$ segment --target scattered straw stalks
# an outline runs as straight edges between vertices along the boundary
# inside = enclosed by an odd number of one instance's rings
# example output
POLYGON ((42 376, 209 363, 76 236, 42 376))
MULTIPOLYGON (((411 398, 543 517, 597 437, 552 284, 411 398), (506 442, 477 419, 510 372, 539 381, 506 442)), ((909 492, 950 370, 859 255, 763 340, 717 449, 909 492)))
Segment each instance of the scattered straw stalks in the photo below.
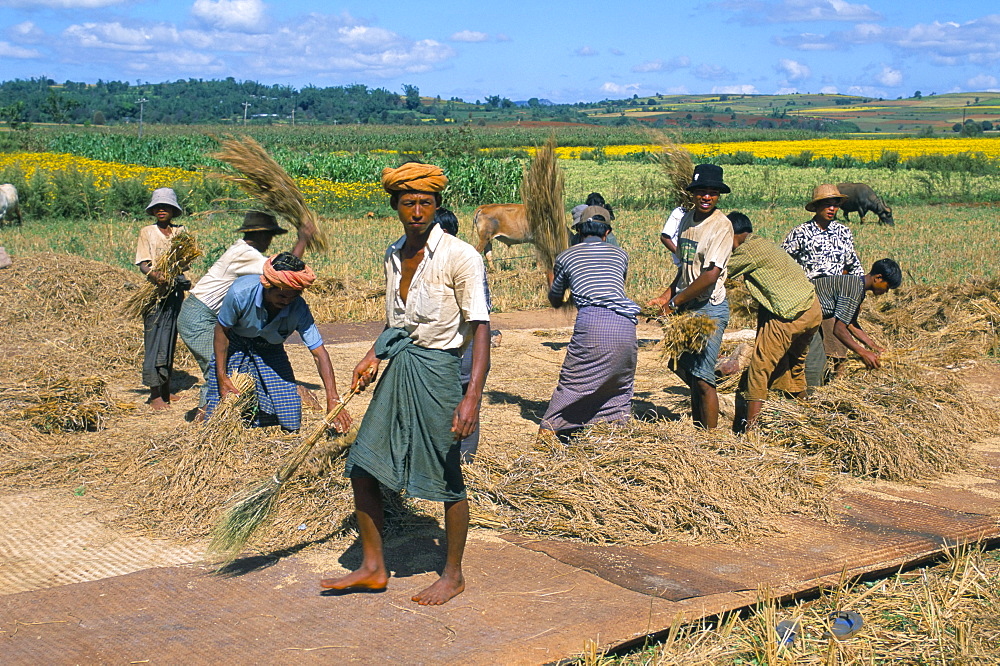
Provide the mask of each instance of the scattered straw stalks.
POLYGON ((105 380, 95 377, 72 380, 65 378, 45 381, 41 387, 13 387, 5 389, 2 393, 3 398, 35 403, 21 412, 20 417, 26 420, 41 432, 48 433, 103 430, 111 417, 133 406, 116 402, 110 397, 105 380))
POLYGON ((158 283, 147 279, 140 288, 124 302, 123 311, 129 316, 141 319, 154 310, 158 303, 167 297, 175 289, 174 281, 202 254, 193 235, 183 232, 172 236, 168 251, 161 255, 154 263, 152 270, 158 272, 164 281, 158 283))
POLYGON ((824 513, 823 502, 832 475, 830 465, 818 455, 795 455, 783 450, 764 447, 722 431, 695 431, 689 423, 631 421, 627 426, 595 425, 565 444, 546 440, 522 455, 504 450, 478 454, 475 464, 464 469, 472 494, 472 521, 475 525, 546 536, 575 538, 598 543, 643 544, 674 539, 707 538, 733 540, 778 530, 782 512, 824 513))
POLYGON ((566 214, 564 204, 564 175, 558 166, 555 152, 556 143, 553 135, 543 147, 539 148, 524 173, 521 191, 522 198, 529 226, 533 238, 538 263, 548 271, 552 271, 557 255, 568 247, 569 240, 566 225, 566 214))
MULTIPOLYGON (((221 555, 224 562, 231 562, 238 556, 254 533, 272 517, 283 486, 295 473, 319 440, 327 431, 335 418, 360 390, 352 389, 338 406, 326 415, 322 422, 297 447, 273 476, 249 488, 233 497, 222 520, 213 531, 208 550, 211 555, 221 555)), ((344 451, 349 446, 346 439, 342 439, 344 451)))
POLYGON ((749 664, 854 665, 887 663, 910 664, 1000 664, 1000 561, 995 555, 967 546, 949 551, 943 563, 917 570, 901 572, 879 581, 845 581, 825 591, 817 598, 784 605, 777 604, 767 589, 759 590, 759 602, 748 612, 736 611, 721 617, 686 625, 677 620, 664 638, 613 658, 600 655, 594 647, 586 647, 579 663, 591 665, 648 666, 714 666, 718 664, 749 664), (865 621, 858 635, 843 641, 827 638, 830 613, 843 610, 856 611, 865 621), (790 645, 780 645, 775 625, 784 620, 795 621, 801 629, 790 645))
POLYGON ((227 163, 240 174, 215 174, 220 178, 234 183, 248 195, 259 200, 265 208, 287 220, 298 229, 306 229, 310 234, 307 246, 311 251, 324 252, 329 248, 329 241, 319 223, 319 216, 307 206, 305 199, 296 183, 256 140, 248 136, 221 140, 221 149, 211 156, 227 163))

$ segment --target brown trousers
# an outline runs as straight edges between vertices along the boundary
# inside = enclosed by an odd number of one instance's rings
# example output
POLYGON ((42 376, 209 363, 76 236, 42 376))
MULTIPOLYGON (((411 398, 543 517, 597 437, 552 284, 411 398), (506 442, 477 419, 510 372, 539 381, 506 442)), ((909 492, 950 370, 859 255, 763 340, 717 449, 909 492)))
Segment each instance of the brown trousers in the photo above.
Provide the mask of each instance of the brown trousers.
POLYGON ((810 308, 792 320, 783 320, 761 306, 758 311, 758 323, 756 340, 750 363, 741 381, 740 390, 746 400, 766 400, 769 388, 795 393, 806 391, 805 362, 810 342, 821 325, 822 312, 818 299, 814 298, 810 308))

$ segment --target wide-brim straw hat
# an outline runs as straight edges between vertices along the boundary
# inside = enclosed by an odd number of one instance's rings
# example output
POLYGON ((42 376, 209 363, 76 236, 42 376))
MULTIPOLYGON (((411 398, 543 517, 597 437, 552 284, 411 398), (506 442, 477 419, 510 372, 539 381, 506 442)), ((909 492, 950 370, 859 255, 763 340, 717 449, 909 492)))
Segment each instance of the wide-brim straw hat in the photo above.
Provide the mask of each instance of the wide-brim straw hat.
POLYGON ((805 209, 810 212, 816 212, 817 208, 817 203, 823 200, 832 199, 837 199, 840 205, 849 198, 840 192, 836 185, 830 184, 822 184, 814 188, 811 201, 805 205, 805 209))
POLYGON ((176 194, 172 188, 159 188, 153 191, 150 203, 146 207, 145 212, 152 215, 151 209, 158 205, 168 205, 172 207, 177 211, 177 215, 183 214, 183 209, 178 202, 176 194))
POLYGON ((610 214, 604 207, 592 205, 585 208, 581 213, 580 218, 580 222, 575 223, 572 227, 575 231, 578 231, 581 225, 588 220, 596 215, 600 215, 603 216, 604 220, 609 223, 611 219, 610 214))
POLYGON ((692 182, 684 189, 691 191, 698 189, 715 189, 724 194, 731 192, 731 189, 723 182, 723 168, 717 165, 711 164, 700 164, 694 167, 692 182))
POLYGON ((245 214, 242 226, 235 231, 239 233, 258 232, 268 232, 277 235, 286 234, 287 230, 279 226, 274 216, 260 211, 250 211, 245 214))

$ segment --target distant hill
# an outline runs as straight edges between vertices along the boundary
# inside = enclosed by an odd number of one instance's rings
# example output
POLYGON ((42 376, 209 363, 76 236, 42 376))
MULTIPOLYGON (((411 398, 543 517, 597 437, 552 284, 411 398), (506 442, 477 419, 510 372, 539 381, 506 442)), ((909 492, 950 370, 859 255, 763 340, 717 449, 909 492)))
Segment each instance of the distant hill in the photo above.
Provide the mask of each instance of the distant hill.
POLYGON ((257 125, 284 124, 440 124, 573 123, 597 125, 695 128, 794 129, 831 133, 864 132, 927 134, 958 131, 968 123, 987 131, 1000 126, 1000 96, 995 93, 914 94, 911 98, 890 100, 848 95, 804 94, 772 95, 657 95, 591 103, 559 104, 541 98, 513 101, 495 94, 474 102, 423 96, 415 86, 403 86, 404 94, 360 84, 324 88, 309 86, 300 89, 228 78, 221 80, 190 79, 159 83, 135 83, 100 80, 92 84, 67 81, 61 84, 45 78, 0 82, 0 119, 13 127, 20 123, 125 124, 140 121, 167 125, 242 123, 257 125))

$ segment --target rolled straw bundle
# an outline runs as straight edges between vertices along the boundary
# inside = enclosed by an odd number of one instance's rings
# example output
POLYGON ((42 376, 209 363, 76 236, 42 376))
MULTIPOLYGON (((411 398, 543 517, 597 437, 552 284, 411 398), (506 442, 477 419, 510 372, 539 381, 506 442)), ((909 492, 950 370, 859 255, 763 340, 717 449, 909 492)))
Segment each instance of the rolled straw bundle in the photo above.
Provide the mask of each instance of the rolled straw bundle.
MULTIPOLYGON (((234 496, 221 522, 214 528, 208 549, 209 553, 222 555, 224 564, 233 561, 239 554, 255 531, 267 522, 273 513, 284 482, 289 480, 304 461, 314 446, 325 433, 335 418, 359 390, 353 388, 335 409, 331 410, 309 436, 291 453, 278 471, 271 477, 234 496)), ((350 444, 343 437, 341 450, 346 450, 350 444)))
POLYGON ((227 163, 241 174, 214 174, 218 177, 233 182, 247 194, 261 201, 265 208, 287 220, 296 227, 314 230, 307 246, 310 250, 322 252, 328 249, 329 243, 319 224, 318 215, 308 207, 296 183, 259 143, 249 136, 238 139, 226 139, 221 142, 221 149, 211 156, 227 163))
POLYGON ((128 316, 143 318, 163 299, 173 290, 175 278, 179 276, 198 258, 203 254, 197 244, 195 237, 188 233, 184 232, 174 235, 171 239, 170 248, 154 262, 153 269, 165 277, 164 284, 157 284, 147 279, 139 289, 123 304, 123 312, 128 316))
POLYGON ((556 256, 568 247, 569 240, 566 225, 566 214, 564 204, 564 175, 557 165, 555 151, 556 145, 554 137, 550 137, 546 145, 538 149, 523 177, 521 193, 530 230, 533 237, 538 263, 548 270, 553 268, 556 256))

